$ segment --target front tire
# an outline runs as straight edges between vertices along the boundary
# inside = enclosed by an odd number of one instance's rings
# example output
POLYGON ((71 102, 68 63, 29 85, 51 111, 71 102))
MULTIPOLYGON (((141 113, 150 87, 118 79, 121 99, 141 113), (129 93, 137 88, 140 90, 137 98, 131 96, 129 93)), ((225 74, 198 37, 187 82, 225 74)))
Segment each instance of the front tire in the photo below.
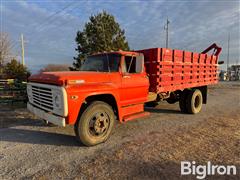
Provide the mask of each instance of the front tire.
POLYGON ((97 144, 105 142, 109 137, 113 128, 114 124, 115 116, 112 107, 106 103, 101 101, 95 101, 88 106, 82 114, 80 118, 75 125, 74 130, 75 128, 75 133, 78 140, 84 144, 84 145, 89 146, 97 145, 97 144))

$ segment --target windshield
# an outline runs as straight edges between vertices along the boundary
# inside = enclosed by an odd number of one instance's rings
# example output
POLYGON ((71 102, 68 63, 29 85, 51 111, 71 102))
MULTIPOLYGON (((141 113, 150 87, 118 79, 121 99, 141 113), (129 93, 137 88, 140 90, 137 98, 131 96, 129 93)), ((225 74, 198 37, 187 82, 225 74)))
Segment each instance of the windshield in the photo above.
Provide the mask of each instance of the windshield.
POLYGON ((80 69, 80 71, 90 71, 107 72, 118 72, 118 69, 121 57, 119 54, 99 54, 101 55, 96 55, 87 57, 87 58, 84 62, 80 69))

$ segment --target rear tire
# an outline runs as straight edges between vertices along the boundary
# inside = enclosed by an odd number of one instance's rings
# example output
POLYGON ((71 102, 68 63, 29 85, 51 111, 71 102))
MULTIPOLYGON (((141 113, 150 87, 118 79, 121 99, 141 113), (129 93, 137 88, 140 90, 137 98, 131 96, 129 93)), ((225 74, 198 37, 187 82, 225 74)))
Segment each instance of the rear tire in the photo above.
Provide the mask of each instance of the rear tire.
POLYGON ((187 113, 188 112, 186 104, 188 93, 189 95, 189 90, 185 90, 181 93, 179 101, 179 106, 182 113, 187 113))
POLYGON ((115 117, 112 107, 106 103, 101 101, 95 101, 88 106, 82 114, 80 118, 75 125, 74 128, 77 139, 85 145, 87 146, 91 146, 99 144, 104 142, 108 139, 110 135, 114 125, 115 117))
POLYGON ((187 109, 188 113, 193 114, 199 113, 201 111, 203 100, 202 94, 200 90, 198 89, 191 91, 189 95, 187 97, 186 106, 187 104, 187 109))

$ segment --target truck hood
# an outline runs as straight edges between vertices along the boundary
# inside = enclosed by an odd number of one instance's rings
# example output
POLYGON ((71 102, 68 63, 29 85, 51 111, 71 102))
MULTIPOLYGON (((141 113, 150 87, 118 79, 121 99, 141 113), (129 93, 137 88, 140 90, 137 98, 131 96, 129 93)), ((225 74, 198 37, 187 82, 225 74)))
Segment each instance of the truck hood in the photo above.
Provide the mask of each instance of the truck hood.
POLYGON ((61 85, 67 84, 66 83, 67 81, 72 80, 74 81, 75 80, 81 81, 82 80, 87 83, 96 82, 109 82, 109 77, 108 73, 102 72, 94 72, 80 71, 82 72, 76 71, 68 71, 64 72, 45 72, 33 75, 29 77, 29 81, 32 82, 48 84, 61 85))

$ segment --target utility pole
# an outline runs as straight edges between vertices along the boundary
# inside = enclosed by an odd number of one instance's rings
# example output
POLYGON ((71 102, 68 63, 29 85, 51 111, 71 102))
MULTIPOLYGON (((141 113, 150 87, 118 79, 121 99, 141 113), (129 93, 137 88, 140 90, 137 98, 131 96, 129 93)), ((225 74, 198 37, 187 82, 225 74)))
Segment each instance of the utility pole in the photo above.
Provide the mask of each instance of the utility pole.
POLYGON ((169 26, 168 25, 170 22, 167 17, 167 21, 164 27, 164 30, 166 30, 166 48, 168 48, 168 34, 169 26))
POLYGON ((230 32, 228 35, 228 44, 227 57, 227 73, 228 75, 229 67, 229 55, 230 41, 230 32))
POLYGON ((230 75, 231 77, 231 72, 229 68, 229 57, 230 43, 230 31, 228 34, 228 43, 227 56, 227 77, 229 81, 231 79, 230 75))
POLYGON ((23 34, 21 34, 21 43, 22 57, 22 65, 25 65, 24 52, 25 54, 24 49, 24 42, 25 44, 23 34))

